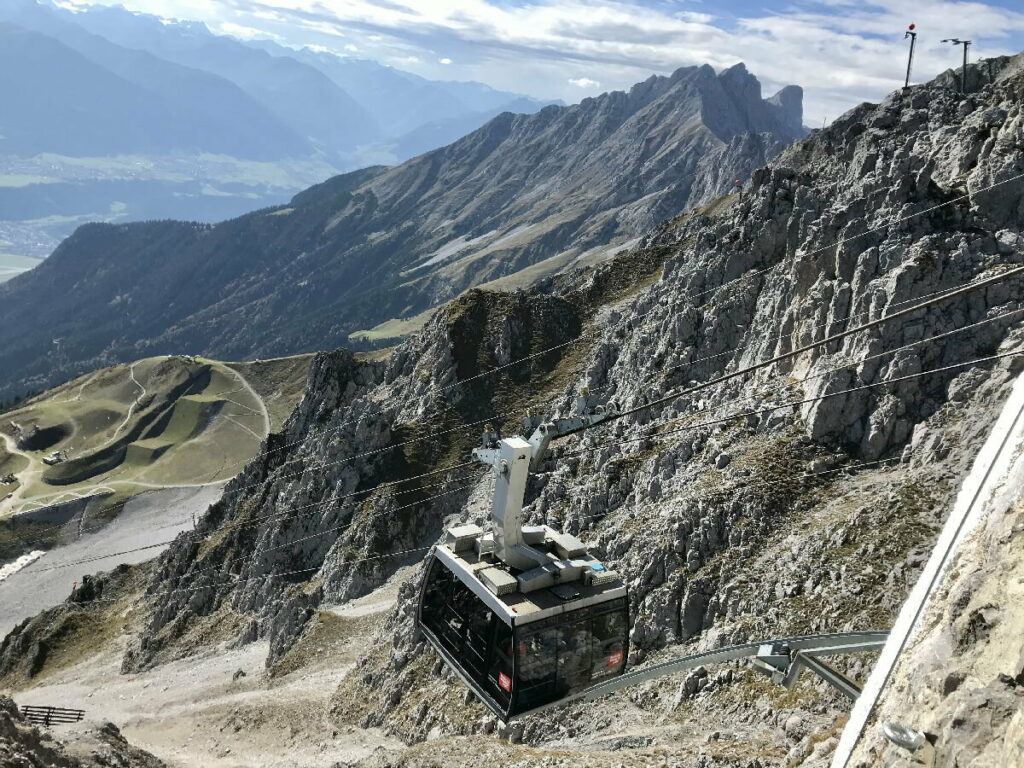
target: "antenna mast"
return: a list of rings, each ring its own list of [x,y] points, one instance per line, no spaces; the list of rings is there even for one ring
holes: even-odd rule
[[[943,39],[942,42],[948,42],[954,45],[963,45],[963,64],[961,82],[961,92],[966,95],[967,89],[967,80],[968,50],[973,41],[969,40],[962,40],[958,38],[953,38],[949,39]]]

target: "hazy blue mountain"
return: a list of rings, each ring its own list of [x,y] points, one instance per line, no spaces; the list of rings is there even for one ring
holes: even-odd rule
[[[0,144],[0,154],[46,152],[86,156],[175,151],[221,152],[244,158],[267,160],[310,154],[312,145],[230,81],[204,71],[164,61],[145,51],[121,47],[66,21],[36,3],[10,0],[0,6],[0,21],[14,22],[8,29],[22,28],[36,34],[11,37],[3,52],[9,87],[23,99],[19,109],[12,100],[0,120],[21,121],[26,139],[18,144]],[[81,131],[81,122],[103,121],[99,134]],[[37,111],[45,110],[50,119],[44,119]],[[45,52],[35,48],[36,43],[45,47]]]
[[[343,156],[360,145],[374,142],[381,137],[381,129],[374,117],[356,100],[318,69],[291,57],[275,55],[232,38],[213,34],[205,25],[197,23],[164,23],[154,16],[129,12],[122,8],[97,6],[71,16],[76,24],[121,46],[144,50],[168,61],[214,73],[235,83],[295,131],[312,142],[323,152]]]
[[[552,102],[542,102],[527,96],[493,89],[485,84],[472,81],[423,81],[429,82],[431,86],[448,94],[455,98],[468,109],[481,112],[485,111],[502,110],[511,103],[532,104],[538,109]],[[422,82],[423,79],[409,73],[401,73]]]
[[[397,159],[404,161],[429,151],[440,146],[445,146],[474,131],[504,112],[519,114],[531,114],[548,105],[529,98],[519,98],[512,101],[499,103],[495,108],[436,120],[419,126],[396,138],[390,145],[390,149]]]
[[[110,154],[159,153],[179,150],[235,154],[244,157],[269,160],[292,153],[308,153],[309,146],[231,84],[182,67],[170,71],[153,58],[124,51],[126,70],[131,63],[153,75],[156,87],[144,87],[97,63],[56,39],[0,21],[0,154],[32,154],[44,152],[83,156]],[[183,88],[192,88],[207,98],[181,99]],[[231,108],[231,112],[210,109],[216,98]],[[115,58],[117,50],[107,50]]]
[[[457,135],[446,134],[446,140],[426,147],[423,151],[441,146],[477,128],[500,111],[535,112],[547,103],[517,94],[496,90],[482,83],[433,81],[371,61],[305,49],[294,51],[263,41],[262,47],[288,54],[320,70],[356,99],[372,114],[388,136],[395,137],[407,135],[421,127],[451,121],[460,121],[468,128]]]
[[[47,0],[0,0],[0,19],[24,30],[6,29],[0,79],[0,175],[16,181],[0,190],[0,250],[22,256],[45,256],[78,225],[90,221],[122,221],[170,217],[212,222],[285,201],[299,190],[339,172],[382,163],[393,164],[451,142],[476,129],[501,112],[533,113],[543,104],[477,83],[435,82],[373,62],[289,49],[266,41],[246,43],[213,33],[202,24],[164,20],[116,7],[93,7],[73,11]]]

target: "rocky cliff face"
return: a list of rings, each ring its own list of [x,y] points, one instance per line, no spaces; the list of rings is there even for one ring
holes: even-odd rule
[[[759,82],[740,65],[718,75],[708,66],[681,69],[670,77],[653,77],[626,92],[612,92],[571,107],[550,106],[533,115],[502,114],[461,140],[391,169],[373,168],[335,178],[296,196],[290,204],[214,226],[172,222],[83,227],[37,269],[0,287],[0,317],[7,341],[0,352],[0,393],[20,394],[108,363],[163,353],[202,353],[225,358],[265,357],[344,345],[349,334],[393,318],[410,318],[477,285],[498,281],[499,287],[517,288],[576,263],[596,263],[672,214],[722,194],[802,134],[799,88],[790,87],[768,102],[761,98]],[[54,337],[63,338],[62,351],[54,349]]]
[[[663,399],[668,393],[793,349],[1024,262],[1023,76],[1007,66],[1001,79],[966,97],[937,82],[896,93],[879,105],[861,105],[755,172],[743,192],[666,222],[629,253],[587,271],[546,280],[531,292],[504,295],[474,290],[449,307],[382,363],[361,363],[345,352],[321,356],[297,413],[201,524],[161,557],[147,597],[149,624],[124,659],[129,671],[189,652],[215,629],[241,643],[269,636],[272,665],[303,632],[321,605],[363,594],[402,565],[420,559],[446,519],[481,519],[488,484],[467,453],[484,421],[517,432],[523,416],[565,412],[580,385],[627,408],[660,401],[636,415],[559,443],[528,489],[531,516],[579,536],[627,577],[633,603],[632,664],[758,637],[887,627],[918,572],[959,483],[1024,361],[1009,354],[1024,347],[1024,282],[1010,278],[691,396]],[[818,684],[781,692],[739,668],[696,671],[684,680],[661,680],[596,704],[578,705],[526,722],[517,735],[530,742],[571,749],[618,748],[631,765],[630,745],[665,744],[674,765],[820,765],[832,749],[846,704]],[[416,578],[403,584],[398,607],[334,699],[337,720],[384,727],[412,742],[443,734],[488,732],[496,725],[412,633]],[[861,680],[870,661],[850,659],[844,671]]]
[[[701,648],[762,637],[887,626],[913,581],[959,482],[1022,364],[1017,357],[961,367],[962,363],[1021,347],[1021,283],[1009,281],[809,353],[747,380],[662,405],[637,422],[588,437],[553,458],[534,488],[533,514],[595,543],[629,579],[636,612],[632,638],[636,662],[680,641]],[[1022,261],[1021,77],[1007,78],[967,98],[934,83],[856,109],[754,174],[750,188],[713,216],[672,221],[643,245],[672,249],[660,282],[595,319],[598,335],[575,381],[630,407],[910,305],[912,301]],[[470,731],[486,726],[481,710],[460,706],[432,654],[413,644],[411,628],[413,587],[385,632],[394,648],[377,648],[337,697],[339,714],[366,724],[385,723],[414,740],[438,728]],[[666,683],[628,697],[653,718],[675,710],[707,723],[708,706],[729,706],[729,726],[752,717],[778,728],[776,764],[820,757],[834,744],[835,700],[818,690],[798,715],[793,700],[781,708],[763,692],[736,713],[734,705],[755,684],[692,677],[674,695]],[[605,709],[579,706],[562,720],[527,723],[526,739],[578,739],[609,726]]]

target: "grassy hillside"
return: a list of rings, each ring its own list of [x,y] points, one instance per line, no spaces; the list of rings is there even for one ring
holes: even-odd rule
[[[24,402],[0,417],[0,519],[87,498],[91,514],[113,509],[135,494],[151,489],[216,483],[234,476],[258,450],[267,433],[279,429],[304,390],[309,355],[248,363],[226,363],[213,360],[172,356],[150,358],[93,372]]]

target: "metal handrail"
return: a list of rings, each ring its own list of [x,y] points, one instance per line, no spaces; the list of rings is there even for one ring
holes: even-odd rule
[[[747,658],[756,658],[774,648],[784,648],[791,652],[800,652],[795,656],[804,655],[823,656],[881,650],[889,634],[888,629],[867,631],[797,636],[764,640],[724,647],[681,657],[627,673],[608,681],[550,703],[543,705],[517,716],[532,714],[577,700],[592,700],[628,687],[705,665],[722,663]],[[807,665],[812,672],[817,669]]]

